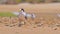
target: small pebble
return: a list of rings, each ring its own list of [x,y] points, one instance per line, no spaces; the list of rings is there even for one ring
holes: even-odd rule
[[[32,27],[35,28],[37,27]]]
[[[9,26],[12,27],[14,26]]]
[[[57,28],[53,29],[56,30],[57,30]]]
[[[6,25],[4,26],[8,26],[10,25]]]
[[[43,25],[38,25],[36,26],[41,27]]]

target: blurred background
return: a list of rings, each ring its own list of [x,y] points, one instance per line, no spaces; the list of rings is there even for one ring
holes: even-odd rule
[[[60,0],[0,0],[0,12],[10,12],[15,11],[19,11],[20,8],[24,8],[26,12],[29,12],[36,13],[37,10],[37,13],[42,13],[40,12],[45,13],[60,13]]]
[[[60,2],[60,0],[0,0],[0,4],[14,4],[25,3],[33,3],[31,4],[40,3],[53,3],[57,2],[55,3]]]

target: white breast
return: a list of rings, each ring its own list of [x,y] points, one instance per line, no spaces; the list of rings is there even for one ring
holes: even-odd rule
[[[21,13],[25,16],[27,14],[24,12]]]

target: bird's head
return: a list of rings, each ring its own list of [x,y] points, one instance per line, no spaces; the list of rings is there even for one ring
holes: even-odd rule
[[[22,8],[19,10],[24,12],[24,9]]]

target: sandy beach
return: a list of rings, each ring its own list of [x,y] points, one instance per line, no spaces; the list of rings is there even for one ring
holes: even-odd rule
[[[21,24],[19,23],[19,21],[17,17],[11,17],[11,18],[10,17],[6,17],[5,19],[4,17],[0,17],[0,34],[60,34],[60,17],[57,16],[56,14],[59,14],[60,13],[60,3],[50,3],[49,4],[47,3],[47,4],[18,4],[18,5],[0,5],[0,12],[12,12],[12,11],[19,11],[20,8],[24,8],[27,13],[35,13],[37,17],[33,20],[32,19],[25,20],[23,16],[21,20],[23,20],[21,21]],[[4,19],[3,18],[4,18]],[[57,24],[57,25],[56,25]]]

